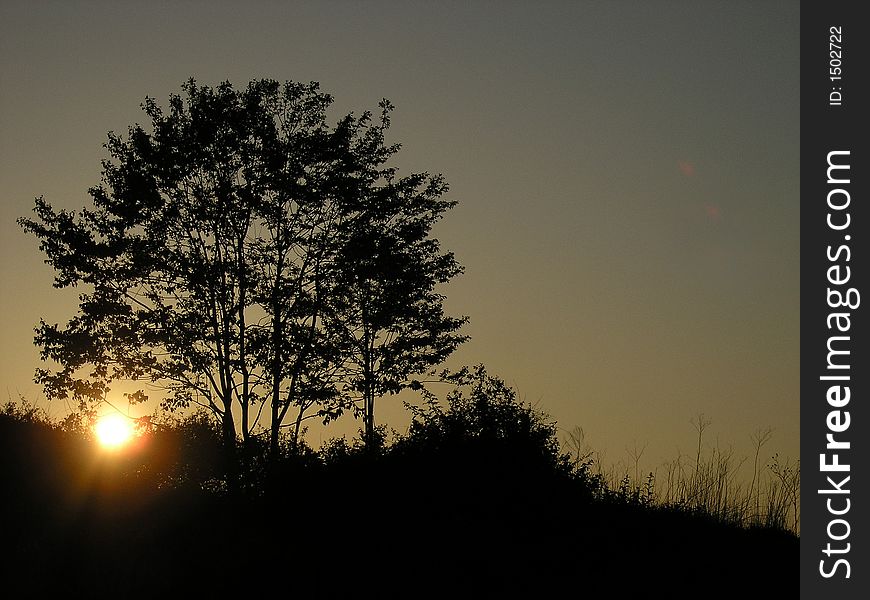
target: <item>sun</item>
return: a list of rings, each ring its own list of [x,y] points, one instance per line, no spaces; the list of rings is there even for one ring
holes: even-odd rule
[[[110,414],[99,418],[94,427],[97,439],[102,446],[108,449],[116,449],[122,447],[130,441],[134,433],[134,429],[132,420],[119,414]]]

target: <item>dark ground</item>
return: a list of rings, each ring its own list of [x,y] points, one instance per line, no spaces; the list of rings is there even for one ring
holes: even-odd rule
[[[798,537],[778,530],[746,530],[682,512],[592,499],[589,480],[540,469],[537,461],[503,448],[477,444],[425,453],[406,449],[373,457],[353,453],[325,465],[312,459],[288,461],[263,485],[237,495],[204,491],[201,482],[207,478],[212,455],[185,450],[183,456],[200,456],[203,464],[178,466],[179,451],[109,457],[81,439],[40,424],[5,418],[0,419],[0,478],[3,488],[0,522],[3,533],[2,588],[4,597],[51,597],[114,598],[225,595],[330,598],[558,598],[655,596],[706,598],[742,596],[795,597],[798,591]]]

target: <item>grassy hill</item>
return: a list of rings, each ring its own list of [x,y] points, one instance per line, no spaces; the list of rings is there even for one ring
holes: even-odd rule
[[[36,412],[8,406],[0,417],[0,478],[2,482],[3,587],[19,596],[46,597],[50,594],[113,598],[224,594],[351,598],[527,598],[665,595],[669,597],[722,597],[737,594],[791,596],[798,591],[798,537],[781,526],[743,527],[687,505],[656,503],[636,489],[613,489],[583,461],[571,460],[557,445],[554,426],[500,388],[483,385],[465,395],[454,395],[445,408],[434,403],[417,412],[409,434],[374,449],[339,439],[319,450],[285,447],[280,457],[268,461],[263,447],[237,448],[242,476],[229,483],[220,438],[204,418],[191,418],[155,427],[122,452],[104,453],[83,431],[48,422]]]

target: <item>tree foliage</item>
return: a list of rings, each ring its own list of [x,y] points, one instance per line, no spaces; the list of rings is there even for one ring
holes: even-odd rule
[[[219,418],[226,443],[240,435],[247,440],[262,426],[276,449],[281,428],[292,424],[296,436],[304,419],[317,416],[327,422],[350,409],[364,415],[368,432],[373,426],[374,398],[401,390],[412,376],[440,363],[466,338],[457,332],[466,319],[445,316],[437,287],[461,272],[460,264],[429,235],[433,224],[455,204],[441,198],[448,188],[441,177],[419,172],[402,177],[388,161],[400,148],[385,142],[392,105],[382,100],[379,116],[348,114],[329,127],[326,113],[333,99],[315,84],[256,80],[240,91],[227,82],[211,89],[190,79],[164,109],[151,97],[142,104],[151,127],[131,126],[126,135],[109,134],[102,183],[89,190],[94,205],[77,212],[58,211],[42,198],[36,199],[35,217],[19,219],[22,228],[38,237],[47,262],[56,270],[55,287],[82,286],[78,312],[65,326],[40,322],[35,339],[43,358],[60,366],[39,368],[35,377],[51,398],[72,398],[85,405],[103,400],[116,380],[145,382],[129,399],[142,402],[156,388],[166,409],[203,406]]]

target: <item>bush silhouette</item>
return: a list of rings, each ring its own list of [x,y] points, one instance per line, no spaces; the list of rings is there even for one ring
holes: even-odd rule
[[[545,414],[519,401],[515,392],[500,379],[489,375],[482,364],[470,369],[465,369],[447,379],[457,387],[447,395],[444,407],[431,393],[425,393],[426,401],[422,407],[410,406],[412,421],[407,435],[394,444],[390,452],[425,462],[435,462],[449,468],[451,472],[468,478],[516,482],[528,477],[558,479],[585,477],[586,473],[575,468],[568,456],[560,450],[555,423]]]

